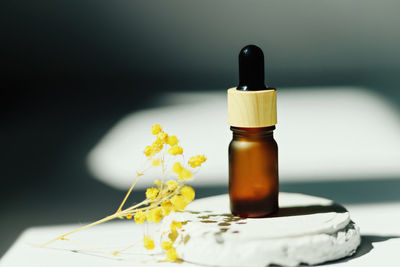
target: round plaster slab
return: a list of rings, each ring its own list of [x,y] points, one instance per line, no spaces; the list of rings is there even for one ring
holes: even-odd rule
[[[350,220],[349,212],[343,207],[327,199],[300,194],[288,193],[279,193],[280,211],[275,215],[268,218],[254,219],[248,219],[231,216],[229,208],[229,195],[223,195],[197,200],[189,206],[189,210],[181,213],[175,213],[166,218],[166,225],[173,220],[188,222],[182,226],[180,237],[176,242],[178,254],[185,261],[199,264],[215,266],[266,266],[273,264],[288,266],[295,266],[303,263],[308,264],[317,264],[342,258],[353,254],[360,243],[360,235],[358,227]]]

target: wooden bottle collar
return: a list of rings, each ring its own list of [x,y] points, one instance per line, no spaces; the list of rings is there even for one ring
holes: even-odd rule
[[[228,122],[230,126],[241,127],[266,127],[278,124],[277,123],[276,90],[245,91],[237,90],[236,87],[228,89]]]

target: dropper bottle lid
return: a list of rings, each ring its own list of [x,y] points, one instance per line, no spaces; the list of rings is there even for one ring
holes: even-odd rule
[[[247,45],[239,52],[239,85],[235,88],[228,89],[228,121],[231,126],[242,127],[266,127],[274,125],[277,123],[276,114],[276,90],[265,85],[264,80],[264,56],[263,52],[258,46],[252,45]]]
[[[258,46],[254,45],[248,45],[241,50],[239,54],[239,84],[236,90],[249,91],[257,91],[261,90],[274,89],[269,87],[265,85],[264,55],[262,50]]]

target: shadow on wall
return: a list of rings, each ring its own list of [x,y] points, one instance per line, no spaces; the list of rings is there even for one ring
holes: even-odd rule
[[[390,79],[396,86],[400,57],[399,49],[400,39],[398,28],[400,21],[398,14],[399,2],[388,0],[377,1],[369,0],[316,2],[309,0],[299,2],[287,1],[252,1],[252,5],[240,0],[185,2],[176,0],[148,2],[138,1],[99,1],[84,3],[75,0],[54,2],[46,0],[34,1],[23,0],[18,2],[8,1],[0,9],[2,40],[0,54],[5,79],[14,80],[28,86],[34,85],[53,88],[54,83],[64,85],[67,91],[76,86],[83,88],[92,83],[95,92],[104,87],[130,87],[137,84],[162,90],[178,86],[180,90],[223,87],[236,78],[237,53],[245,44],[254,43],[263,47],[267,56],[268,68],[275,86],[290,85],[379,84]]]

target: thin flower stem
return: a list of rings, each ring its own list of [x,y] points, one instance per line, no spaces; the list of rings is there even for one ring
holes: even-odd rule
[[[162,173],[161,184],[160,191],[162,191],[164,186],[165,169],[165,156],[164,158],[165,151],[164,153],[161,157],[162,169]]]
[[[125,203],[132,191],[140,177],[143,175],[141,172],[139,172],[136,177],[136,178],[134,182],[131,186],[124,198],[117,211],[115,212],[117,213],[121,211],[123,206],[124,206]]]
[[[137,240],[136,242],[124,248],[114,252],[113,255],[117,255],[121,253],[122,252],[123,252],[135,246],[138,242]]]
[[[141,209],[137,209],[136,208],[141,206],[144,205],[148,204],[150,203],[147,199],[139,203],[124,210],[122,210],[118,213],[125,212],[135,210],[140,210]],[[140,208],[143,209],[145,208]]]
[[[136,212],[142,210],[147,209],[147,207],[138,209],[137,207],[148,204],[148,200],[145,200],[140,203],[133,206],[125,210],[117,212],[116,213],[106,217],[102,219],[92,223],[79,228],[74,230],[70,232],[57,237],[41,245],[40,246],[40,247],[44,247],[60,239],[65,239],[65,237],[72,234],[77,232],[88,228],[114,219],[128,214],[134,212]]]
[[[70,232],[57,237],[41,245],[40,246],[40,247],[44,247],[60,239],[64,239],[65,237],[69,235],[88,228],[97,225],[114,219],[127,214],[141,210],[147,209],[150,207],[146,207],[138,209],[136,208],[150,203],[151,205],[152,206],[157,205],[166,199],[170,198],[175,195],[180,191],[176,189],[173,193],[159,200],[153,202],[149,202],[148,200],[143,201],[140,203],[124,210],[120,211],[118,211],[114,214],[92,223],[79,228],[74,230]],[[180,185],[177,189],[181,189]]]
[[[148,209],[150,207],[136,208],[134,207],[138,205],[135,205],[135,206],[128,208],[117,213],[118,217],[121,216],[125,216],[129,214],[130,214],[134,215],[136,212]],[[139,204],[142,204],[140,205],[144,204],[144,202]]]
[[[40,247],[44,247],[60,239],[62,239],[69,235],[77,232],[88,228],[105,222],[112,220],[118,217],[118,215],[116,214],[114,214],[92,223],[79,228],[67,233],[57,237],[41,245],[40,246]]]

